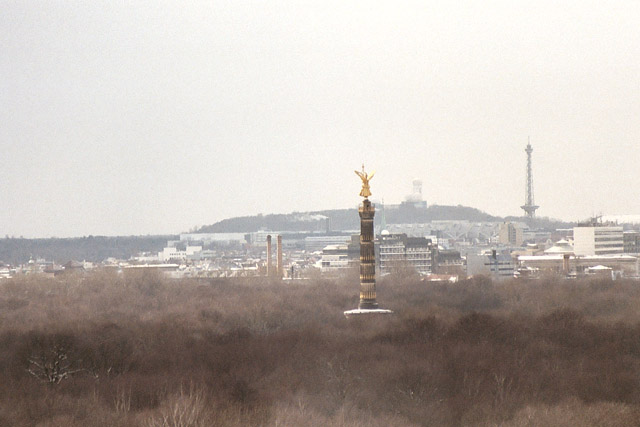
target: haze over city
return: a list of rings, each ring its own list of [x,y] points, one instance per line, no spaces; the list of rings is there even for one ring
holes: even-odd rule
[[[233,216],[352,207],[358,203],[359,182],[352,172],[363,164],[378,171],[371,184],[374,199],[396,204],[411,191],[411,179],[423,179],[423,196],[429,204],[469,205],[495,215],[522,215],[525,187],[525,145],[531,141],[537,215],[576,221],[594,214],[640,214],[640,190],[637,164],[640,129],[640,2],[535,2],[461,2],[451,6],[435,2],[274,2],[138,2],[132,3],[4,2],[0,16],[0,148],[2,152],[0,234],[30,237],[175,233]]]

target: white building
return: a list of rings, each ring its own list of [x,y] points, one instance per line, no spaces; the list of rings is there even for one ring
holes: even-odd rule
[[[564,254],[574,255],[574,249],[570,242],[564,239],[561,239],[549,248],[544,250],[544,255],[566,255]]]
[[[185,250],[180,250],[174,246],[164,247],[163,252],[159,252],[158,257],[161,262],[166,262],[170,260],[181,260],[186,261],[188,257],[198,253],[202,251],[202,246],[186,246]]]
[[[326,247],[330,245],[347,245],[352,239],[351,235],[324,235],[320,236],[308,236],[304,238],[304,246],[306,251],[309,252],[321,251]]]
[[[414,268],[418,273],[423,274],[431,273],[431,263],[432,241],[423,237],[409,237],[405,234],[391,234],[384,230],[378,241],[378,251],[379,269],[381,274],[388,274],[398,265],[405,264]]]
[[[599,255],[622,254],[624,251],[623,226],[601,225],[590,225],[574,227],[573,231],[574,247],[574,252],[576,256],[592,256]]]
[[[207,245],[213,243],[217,243],[229,245],[230,244],[242,244],[246,243],[246,233],[184,233],[180,235],[180,242],[201,242]]]
[[[517,260],[520,268],[527,268],[531,270],[544,271],[568,275],[578,275],[594,273],[602,269],[603,265],[618,276],[631,277],[638,277],[640,274],[640,259],[635,256],[622,254],[589,256],[576,256],[569,254],[544,254],[546,255],[527,256],[523,255],[519,256]],[[594,266],[599,268],[594,270]]]
[[[322,273],[335,271],[349,267],[348,245],[344,244],[342,245],[329,245],[324,248],[322,252],[322,257],[320,262]]]

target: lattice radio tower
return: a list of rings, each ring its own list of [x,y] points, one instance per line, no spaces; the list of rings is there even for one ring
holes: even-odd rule
[[[521,208],[525,211],[527,218],[535,218],[535,211],[540,207],[534,204],[533,178],[532,171],[532,152],[533,150],[531,145],[529,140],[525,151],[527,154],[527,176],[526,189],[525,204]]]

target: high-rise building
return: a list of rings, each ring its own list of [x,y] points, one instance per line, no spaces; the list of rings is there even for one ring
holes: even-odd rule
[[[640,231],[625,231],[623,234],[624,248],[624,252],[629,254],[632,253],[640,253]]]
[[[500,225],[499,234],[499,243],[506,245],[515,246],[522,246],[524,238],[523,237],[523,229],[519,226],[513,223],[509,222],[505,222]]]
[[[379,257],[379,266],[381,274],[389,274],[394,268],[402,265],[414,268],[418,273],[423,274],[431,273],[432,249],[431,240],[423,237],[409,237],[405,234],[391,234],[385,233],[380,236],[378,249]]]
[[[578,226],[573,228],[574,250],[575,256],[589,256],[598,255],[621,254],[624,252],[624,248],[623,227],[614,225],[600,225],[592,223]]]

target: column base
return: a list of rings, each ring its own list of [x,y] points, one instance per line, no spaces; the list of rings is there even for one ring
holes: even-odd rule
[[[361,300],[358,305],[358,309],[378,309],[378,303],[374,300]]]
[[[373,315],[386,315],[393,314],[393,311],[390,310],[377,308],[373,309],[363,309],[359,308],[351,310],[344,311],[344,315],[348,318],[352,316]]]

